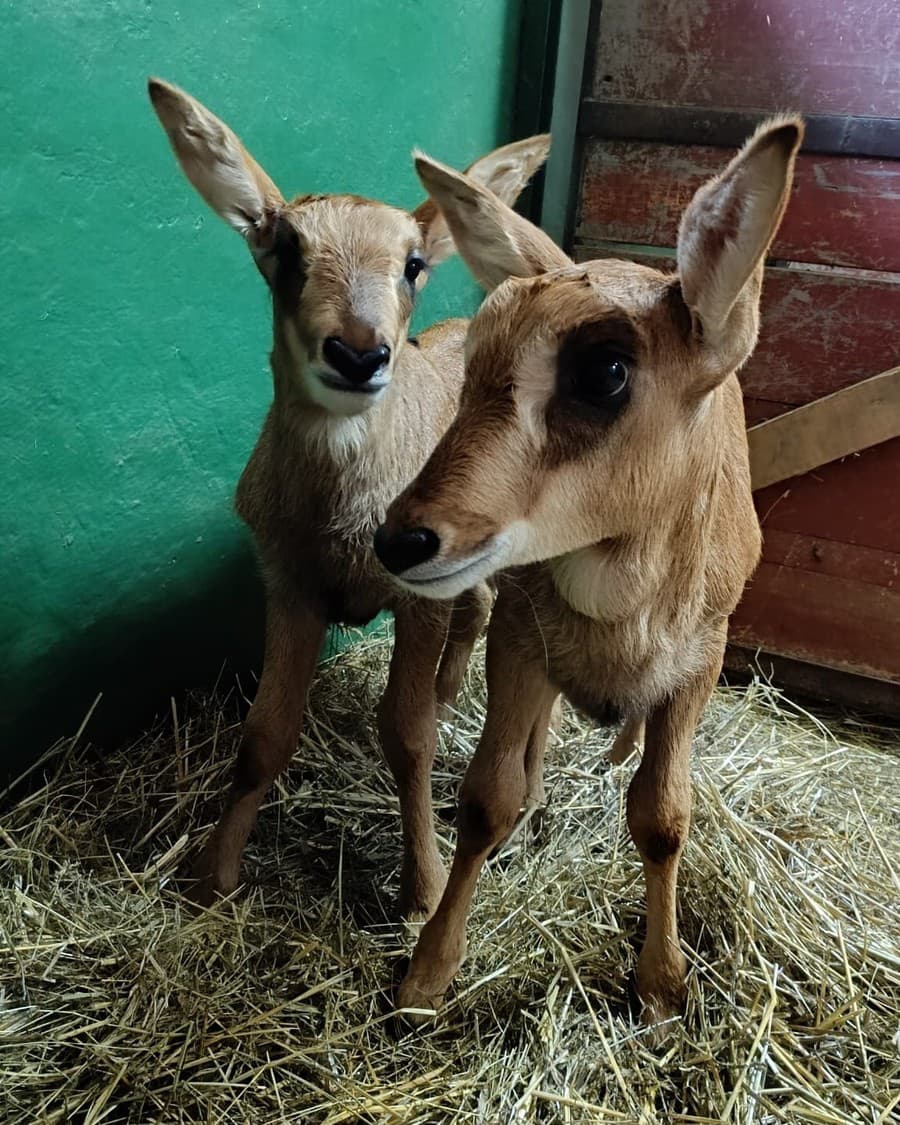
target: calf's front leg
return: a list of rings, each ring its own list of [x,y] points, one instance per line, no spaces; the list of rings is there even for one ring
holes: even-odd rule
[[[432,919],[423,927],[408,970],[397,994],[398,1008],[434,1008],[440,1005],[445,991],[461,965],[466,951],[466,920],[481,867],[497,845],[508,836],[514,825],[527,794],[529,753],[533,768],[539,762],[557,689],[551,687],[541,666],[510,661],[497,643],[492,643],[493,622],[489,631],[487,659],[488,707],[484,731],[462,784],[459,806],[457,847],[446,889]],[[414,1022],[423,1017],[410,1017]]]
[[[410,600],[397,606],[394,612],[395,638],[387,686],[378,710],[379,730],[384,754],[394,776],[398,791],[403,835],[403,855],[400,885],[400,912],[413,920],[423,920],[433,913],[446,883],[446,872],[437,847],[432,804],[432,772],[437,736],[436,672],[447,633],[451,608],[445,603]]]
[[[683,1009],[686,963],[680,948],[677,927],[677,874],[680,857],[688,836],[691,815],[690,750],[695,727],[716,683],[721,661],[687,682],[647,717],[644,756],[629,786],[627,801],[627,824],[643,861],[647,900],[647,930],[636,968],[637,990],[643,1004],[645,1020],[649,1025],[673,1016]]]

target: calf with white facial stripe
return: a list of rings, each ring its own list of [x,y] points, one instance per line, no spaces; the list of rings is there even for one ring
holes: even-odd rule
[[[288,201],[227,125],[187,93],[159,80],[150,80],[149,95],[183,171],[202,197],[245,241],[272,297],[274,401],[238,486],[235,506],[255,537],[267,592],[266,651],[260,686],[246,722],[233,781],[223,813],[196,867],[196,896],[204,903],[237,887],[243,850],[265,794],[295,750],[310,683],[328,623],[363,624],[385,609],[395,614],[395,644],[388,681],[378,716],[383,748],[398,785],[404,845],[400,908],[408,915],[427,918],[438,902],[446,877],[433,833],[431,772],[436,740],[436,706],[453,701],[491,600],[484,585],[463,593],[451,606],[414,598],[391,582],[372,552],[372,534],[388,503],[421,467],[455,414],[462,379],[465,320],[445,321],[411,342],[406,338],[415,300],[432,269],[454,251],[453,239],[439,210],[428,200],[412,212],[351,195],[302,195]],[[512,203],[548,154],[550,137],[540,136],[508,145],[474,162],[469,173]]]

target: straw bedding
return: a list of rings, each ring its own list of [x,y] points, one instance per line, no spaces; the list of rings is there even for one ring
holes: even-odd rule
[[[394,917],[400,823],[392,783],[378,752],[372,713],[385,673],[388,641],[371,637],[321,668],[310,718],[292,767],[273,792],[247,854],[247,885],[229,902],[196,916],[181,899],[176,876],[214,817],[238,738],[236,698],[197,700],[131,745],[103,757],[72,743],[56,748],[44,763],[48,779],[0,820],[0,1118],[10,1122],[416,1122],[884,1122],[900,1120],[900,811],[897,734],[835,719],[830,731],[763,684],[717,692],[694,743],[695,820],[681,878],[682,935],[690,965],[688,1011],[657,1047],[629,1009],[629,981],[644,920],[642,874],[624,822],[624,797],[634,762],[610,769],[605,757],[613,731],[595,729],[568,712],[561,738],[548,754],[548,808],[485,869],[470,923],[470,954],[445,1008],[428,1028],[398,1029],[387,997],[413,939]],[[454,796],[484,716],[480,659],[474,660],[458,720],[443,724],[435,784],[443,844],[450,855]]]

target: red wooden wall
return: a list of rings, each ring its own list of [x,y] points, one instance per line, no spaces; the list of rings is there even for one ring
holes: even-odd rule
[[[680,213],[699,184],[722,166],[756,119],[783,108],[797,109],[809,117],[808,146],[799,158],[793,197],[772,252],[763,299],[763,325],[758,349],[741,376],[749,425],[777,415],[900,363],[900,120],[900,11],[895,0],[681,0],[606,0],[597,7],[589,47],[593,55],[580,116],[583,156],[573,252],[581,259],[610,254],[671,260]],[[895,685],[900,710],[900,438],[756,493],[765,542],[763,562],[732,622],[732,641],[737,650],[766,652],[822,668],[822,695],[834,681],[826,668]]]

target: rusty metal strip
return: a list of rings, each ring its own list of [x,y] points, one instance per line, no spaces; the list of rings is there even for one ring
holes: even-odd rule
[[[761,109],[733,109],[636,102],[621,102],[585,97],[579,113],[578,132],[583,136],[620,140],[715,146],[737,148],[771,112]],[[837,155],[900,159],[900,118],[828,114],[804,114],[806,129],[803,151]]]

